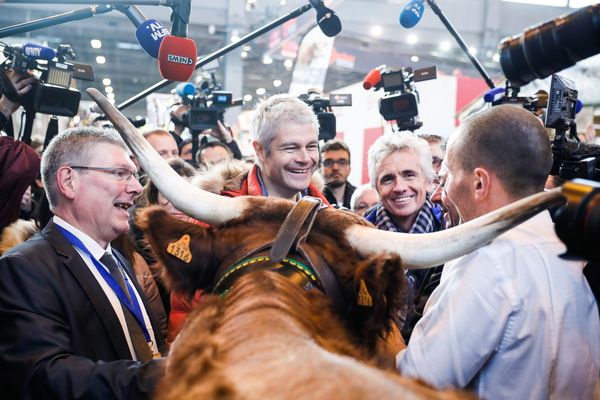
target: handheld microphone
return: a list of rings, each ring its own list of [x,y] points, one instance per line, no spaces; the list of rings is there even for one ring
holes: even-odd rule
[[[170,34],[168,29],[160,22],[154,19],[149,19],[139,25],[136,30],[136,38],[139,44],[147,54],[154,58],[159,58],[159,49],[164,38]]]
[[[315,9],[316,13],[316,19],[317,23],[321,30],[325,35],[329,37],[333,37],[340,33],[342,29],[341,22],[339,18],[334,11],[330,9],[325,6],[322,0],[309,0],[311,6]]]
[[[401,13],[399,17],[399,21],[401,25],[405,28],[411,28],[415,26],[421,19],[424,13],[425,5],[425,0],[412,0],[405,6]]]
[[[56,52],[54,49],[44,46],[32,43],[27,43],[21,46],[21,50],[25,56],[34,59],[43,59],[48,61],[52,61],[56,56]]]
[[[177,85],[176,86],[175,91],[177,95],[183,98],[184,97],[195,95],[196,89],[195,85],[189,82],[184,82]]]
[[[369,72],[365,77],[363,81],[363,87],[365,90],[369,90],[373,87],[377,87],[381,81],[381,71],[387,67],[384,65],[380,65]]]
[[[167,80],[184,82],[189,80],[193,74],[196,64],[197,50],[195,42],[191,39],[168,35],[162,41],[159,48],[158,59],[159,70],[162,77]]]
[[[505,90],[503,87],[498,87],[488,91],[484,94],[483,98],[485,103],[491,103],[496,101],[500,99],[504,96]]]

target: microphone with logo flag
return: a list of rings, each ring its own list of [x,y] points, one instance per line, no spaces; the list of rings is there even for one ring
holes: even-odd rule
[[[191,9],[191,0],[178,0],[174,3],[171,18],[173,22],[172,31],[172,35],[165,36],[160,44],[158,56],[158,64],[160,73],[163,78],[172,81],[179,81],[183,82],[190,79],[195,69],[197,53],[197,48],[195,42],[191,39],[187,38],[187,27],[189,20]]]
[[[340,19],[335,13],[334,11],[330,9],[325,6],[322,0],[309,0],[311,6],[315,9],[316,13],[316,17],[317,23],[321,30],[325,35],[329,37],[333,37],[340,33],[342,28]]]
[[[425,7],[425,0],[412,0],[404,7],[399,17],[399,21],[401,25],[405,28],[411,28],[415,26],[421,19],[424,13]]]
[[[34,59],[41,59],[51,61],[58,55],[54,49],[44,46],[32,43],[27,43],[21,46],[21,52],[29,58]]]
[[[147,19],[136,6],[115,6],[119,11],[126,15],[136,28],[136,38],[139,44],[147,54],[154,58],[158,58],[159,48],[164,37],[170,34],[169,30],[160,22],[155,19]]]

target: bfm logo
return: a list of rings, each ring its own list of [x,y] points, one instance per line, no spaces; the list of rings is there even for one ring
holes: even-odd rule
[[[168,54],[167,59],[168,62],[178,63],[181,64],[190,65],[194,63],[194,60],[191,58],[170,54]]]
[[[159,39],[164,37],[168,35],[170,33],[169,32],[165,26],[160,23],[151,23],[150,22],[149,27],[152,31],[151,36],[154,41],[158,41]]]

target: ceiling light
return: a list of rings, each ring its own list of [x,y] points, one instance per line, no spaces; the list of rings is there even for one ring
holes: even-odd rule
[[[108,93],[113,93],[114,90],[113,89],[111,86],[106,86],[105,88],[105,92]]]
[[[242,51],[240,54],[242,58],[247,58],[248,54],[246,51]]]
[[[114,105],[115,103],[115,99],[109,99],[109,102]]]
[[[286,59],[284,62],[284,67],[288,69],[292,68],[293,66],[293,60],[289,59]]]
[[[252,47],[250,45],[246,45],[244,46],[243,46],[242,50],[247,52],[251,51]]]
[[[500,56],[497,52],[496,54],[494,54],[492,58],[494,62],[499,62],[500,58]]]
[[[469,53],[474,56],[477,54],[478,50],[476,47],[472,46],[470,46],[469,49]]]
[[[93,39],[89,42],[91,43],[91,47],[95,49],[98,49],[102,47],[102,43],[101,40],[95,39]]]
[[[113,93],[107,93],[107,98],[109,99],[113,99],[114,101],[115,97],[115,94]]]
[[[264,55],[262,60],[263,64],[264,64],[268,65],[273,63],[273,59],[268,55]]]
[[[208,27],[208,32],[210,35],[214,35],[216,31],[216,26],[213,24],[209,24]]]
[[[108,86],[112,84],[110,83],[112,83],[110,78],[104,78],[102,81],[103,85]]]
[[[282,85],[282,81],[278,79],[275,79],[273,82],[273,86],[276,87],[276,88],[281,86]]]
[[[419,57],[415,55],[413,56],[411,56],[410,60],[415,63],[419,61]]]
[[[418,40],[418,36],[415,34],[409,34],[406,39],[407,43],[412,45],[416,44]]]
[[[266,93],[266,89],[264,88],[260,88],[256,89],[256,94],[260,96],[264,95]]]
[[[547,6],[551,6],[564,7],[567,5],[567,0],[503,0],[501,1],[517,3],[531,4]]]
[[[440,44],[440,50],[445,51],[447,51],[451,49],[451,43],[448,41],[442,41]]]
[[[243,101],[246,102],[250,102],[252,100],[253,96],[249,94],[247,94],[243,96]]]
[[[97,56],[96,59],[96,63],[100,64],[104,64],[106,62],[106,58],[103,56]]]
[[[383,31],[382,27],[378,25],[376,25],[371,27],[370,32],[372,36],[377,37],[381,36],[381,35]]]

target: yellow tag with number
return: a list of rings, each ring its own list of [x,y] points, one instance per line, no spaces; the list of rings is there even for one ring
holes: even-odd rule
[[[365,281],[361,278],[359,291],[357,301],[358,305],[366,307],[372,307],[373,303],[372,298],[367,288]]]
[[[189,264],[192,259],[192,255],[190,251],[190,246],[189,248],[191,238],[188,234],[184,234],[180,239],[175,242],[168,244],[167,249],[167,253],[170,254],[184,262]]]

